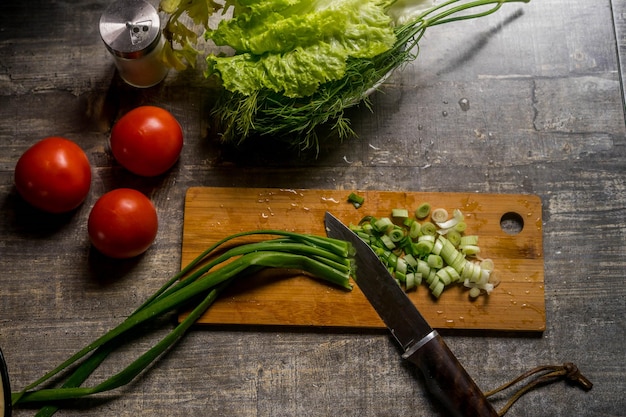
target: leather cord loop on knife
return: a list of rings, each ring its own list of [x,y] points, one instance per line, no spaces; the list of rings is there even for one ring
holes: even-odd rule
[[[485,392],[485,397],[489,397],[510,387],[536,374],[544,372],[533,380],[528,382],[517,391],[513,395],[502,409],[497,414],[502,417],[520,397],[531,390],[539,386],[554,382],[560,379],[564,379],[579,386],[586,391],[590,391],[593,385],[579,370],[572,362],[567,362],[562,365],[549,365],[537,367],[528,371],[511,381],[491,391]]]

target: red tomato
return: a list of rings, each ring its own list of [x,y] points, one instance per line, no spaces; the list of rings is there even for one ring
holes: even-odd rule
[[[50,137],[41,140],[25,151],[16,164],[14,176],[16,188],[20,195],[30,204],[44,211],[54,213],[61,213],[70,211],[78,207],[85,199],[88,194],[91,183],[91,166],[85,153],[78,145],[67,139],[60,137]]]
[[[180,125],[171,113],[161,108],[152,106],[144,106],[133,109],[123,116],[113,127],[111,134],[110,143],[112,152],[117,161],[124,167],[135,174],[143,176],[154,176],[162,174],[171,168],[178,159],[183,146],[183,133]]]
[[[109,192],[100,197],[91,210],[88,221],[88,233],[93,246],[99,251],[109,257],[122,259],[134,257],[143,253],[151,246],[157,234],[158,226],[158,220],[156,211],[150,200],[142,193],[133,189],[121,188]]]

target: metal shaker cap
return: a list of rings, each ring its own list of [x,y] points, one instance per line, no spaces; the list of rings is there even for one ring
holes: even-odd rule
[[[160,19],[155,7],[143,0],[117,0],[110,5],[101,16],[99,26],[101,36],[108,50],[116,56],[131,59],[139,58],[147,54],[157,46],[160,38]]]

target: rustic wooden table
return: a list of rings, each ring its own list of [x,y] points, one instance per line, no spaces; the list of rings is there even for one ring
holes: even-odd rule
[[[212,101],[200,72],[173,74],[156,87],[140,91],[122,84],[98,35],[98,19],[108,2],[103,0],[51,1],[2,1],[0,14],[0,346],[7,359],[14,389],[21,388],[123,319],[180,267],[184,195],[189,186],[203,186],[359,189],[537,194],[542,198],[545,271],[546,331],[539,334],[444,332],[447,342],[482,389],[490,389],[537,365],[574,362],[595,385],[589,393],[562,382],[528,393],[508,412],[510,416],[622,416],[626,411],[626,376],[624,335],[626,248],[626,136],[622,63],[626,46],[626,2],[619,0],[535,0],[523,5],[509,5],[491,17],[433,28],[422,41],[419,60],[391,77],[373,98],[373,113],[361,108],[351,113],[358,138],[324,148],[319,156],[286,154],[276,149],[233,150],[220,146],[211,134],[207,116]],[[195,329],[131,385],[94,399],[75,402],[58,415],[77,416],[337,416],[444,415],[425,393],[418,372],[401,361],[396,345],[384,331],[371,331],[227,326]],[[88,199],[74,214],[62,216],[44,216],[24,205],[12,184],[16,160],[33,142],[50,135],[64,135],[84,147],[93,166],[93,185]],[[130,109],[143,103],[167,107],[184,126],[185,146],[179,163],[166,176],[148,180],[129,174],[114,163],[106,144],[113,121]],[[100,194],[119,186],[138,188],[154,200],[161,222],[158,238],[146,255],[130,262],[108,262],[91,251],[86,232],[88,211]],[[131,348],[120,351],[102,372],[111,373],[138,353]],[[151,335],[138,340],[142,350],[171,325],[167,320]],[[19,410],[14,415],[33,415],[33,410]],[[469,109],[459,105],[461,98],[469,101]]]

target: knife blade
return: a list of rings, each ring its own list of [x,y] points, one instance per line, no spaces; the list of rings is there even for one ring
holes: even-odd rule
[[[331,213],[325,212],[325,226],[328,237],[348,241],[355,250],[354,260],[355,264],[354,279],[360,289],[379,315],[395,339],[403,350],[402,358],[416,365],[423,374],[429,391],[456,417],[497,417],[498,414],[437,332],[429,325],[368,244],[360,238]]]

